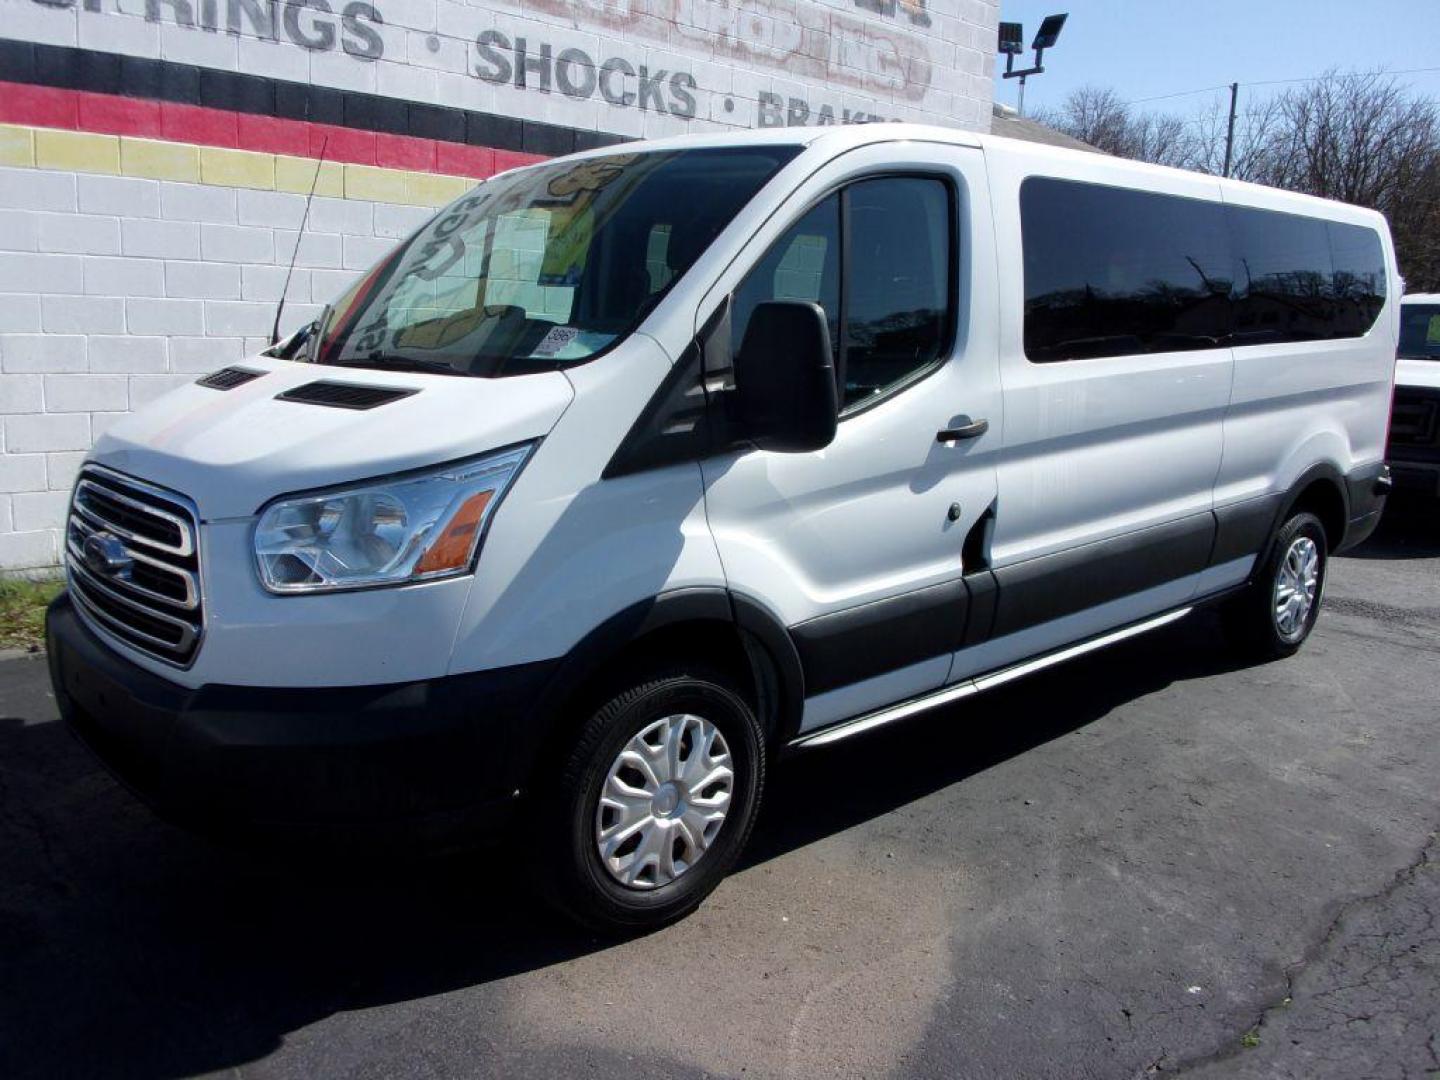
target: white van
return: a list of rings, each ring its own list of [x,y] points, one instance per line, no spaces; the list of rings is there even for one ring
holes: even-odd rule
[[[1291,654],[1314,627],[1328,556],[1374,528],[1388,482],[1383,459],[1396,341],[1395,260],[1384,220],[1373,212],[1199,175],[950,130],[874,125],[683,138],[564,158],[497,176],[446,208],[332,305],[319,324],[253,361],[204,377],[110,428],[82,469],[68,524],[69,591],[49,612],[50,662],[63,715],[116,772],[161,811],[209,829],[465,841],[486,825],[517,841],[534,873],[564,910],[598,928],[650,927],[690,912],[734,863],[751,829],[769,761],[786,750],[832,743],[1180,618],[1197,605],[1223,599],[1236,637],[1261,658]]]
[[[1394,398],[1390,424],[1387,459],[1392,465],[1396,490],[1432,498],[1440,494],[1440,294],[1408,294],[1402,297]]]

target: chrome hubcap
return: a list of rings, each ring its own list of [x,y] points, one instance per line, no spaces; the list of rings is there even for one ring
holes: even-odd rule
[[[1319,584],[1320,558],[1317,546],[1311,538],[1302,535],[1295,538],[1281,560],[1276,579],[1273,598],[1275,623],[1280,636],[1285,640],[1292,643],[1300,638],[1306,629],[1310,615],[1316,604]]]
[[[595,840],[602,865],[615,880],[634,889],[652,889],[669,883],[693,867],[705,854],[722,828],[733,794],[734,774],[728,746],[718,729],[703,717],[687,714],[665,717],[647,726],[628,741],[611,765],[600,794],[595,821]]]

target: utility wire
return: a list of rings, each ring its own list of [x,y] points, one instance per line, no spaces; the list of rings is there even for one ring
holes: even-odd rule
[[[1136,99],[1125,102],[1126,106],[1144,103],[1219,91],[1228,90],[1229,84],[1214,86]],[[1420,68],[1394,70],[1384,69],[1365,72],[1340,73],[1339,78],[1390,75],[1401,75],[1440,72],[1440,67],[1424,67]],[[1320,82],[1337,76],[1329,75],[1310,77],[1240,82],[1241,88],[1259,86]]]

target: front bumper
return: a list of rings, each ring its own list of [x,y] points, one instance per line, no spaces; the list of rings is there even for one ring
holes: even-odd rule
[[[164,817],[205,832],[288,840],[363,838],[431,849],[457,845],[503,828],[527,770],[512,752],[532,743],[523,730],[554,666],[547,662],[424,681],[379,686],[299,689],[210,685],[187,689],[140,668],[103,643],[81,620],[63,593],[46,613],[50,675],[63,719],[119,779]]]

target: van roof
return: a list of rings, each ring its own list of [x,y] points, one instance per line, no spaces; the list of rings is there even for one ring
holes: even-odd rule
[[[1089,149],[1074,149],[957,128],[901,122],[878,122],[820,127],[748,129],[676,136],[617,144],[575,155],[579,157],[602,156],[616,153],[763,145],[782,145],[824,149],[834,154],[871,144],[895,141],[924,141],[976,148],[1008,154],[1070,162],[1080,179],[1102,162],[1111,169],[1122,168],[1133,177],[1182,175],[1193,179],[1204,174],[1115,157]],[[1362,216],[1383,222],[1378,212],[1332,200],[1238,180],[1212,177],[1223,189],[1236,195],[1241,202],[1275,206],[1281,203],[1309,204],[1313,212],[1333,215],[1335,208],[1345,207],[1347,217]]]
[[[1401,304],[1440,304],[1440,293],[1407,293],[1401,297]]]

